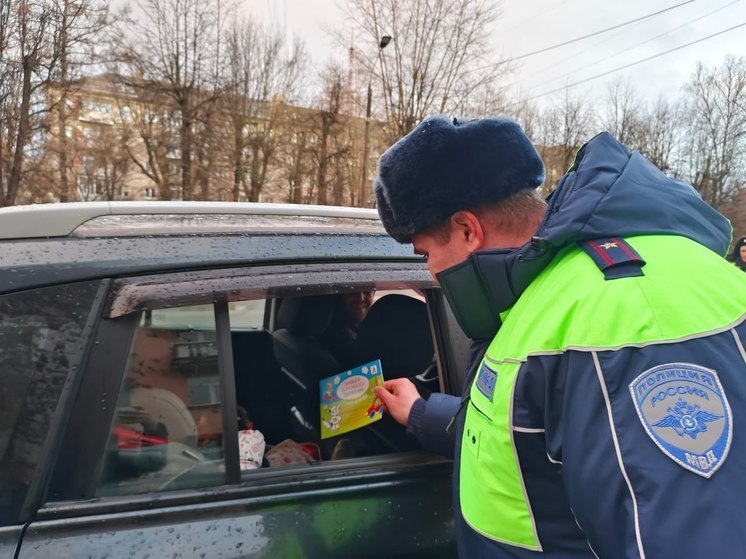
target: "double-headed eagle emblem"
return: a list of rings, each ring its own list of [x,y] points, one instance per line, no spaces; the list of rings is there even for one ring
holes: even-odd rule
[[[679,397],[679,399],[673,408],[669,407],[667,411],[671,412],[656,423],[651,426],[656,427],[672,427],[680,437],[687,435],[696,440],[698,433],[708,431],[707,423],[724,417],[701,410],[699,405],[691,405]]]

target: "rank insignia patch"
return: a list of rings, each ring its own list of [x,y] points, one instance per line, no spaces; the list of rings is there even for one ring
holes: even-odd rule
[[[730,407],[716,372],[697,365],[686,363],[669,363],[646,370],[628,385],[639,417],[648,435],[663,452],[681,466],[706,478],[712,477],[726,459],[732,438],[732,416]]]
[[[481,365],[479,373],[477,377],[476,384],[479,391],[490,401],[492,401],[494,391],[497,378],[497,372],[491,369],[483,362]]]

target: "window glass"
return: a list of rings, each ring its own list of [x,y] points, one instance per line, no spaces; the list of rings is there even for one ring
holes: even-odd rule
[[[101,494],[130,494],[162,490],[223,484],[224,475],[220,389],[214,313],[212,304],[188,307],[159,309],[144,313],[134,338],[123,386],[118,401],[102,478]]]
[[[0,524],[15,521],[36,468],[40,461],[43,447],[61,391],[71,371],[77,368],[82,345],[86,342],[84,328],[95,294],[98,282],[53,287],[0,296]]]
[[[433,342],[426,304],[421,290],[400,288],[388,290],[342,285],[304,293],[295,288],[274,292],[271,298],[239,301],[228,304],[235,402],[223,402],[218,360],[213,305],[145,310],[135,337],[112,432],[100,495],[116,495],[215,486],[226,482],[222,415],[236,407],[236,429],[229,436],[238,437],[239,464],[243,477],[258,469],[299,466],[417,449],[404,428],[382,413],[382,407],[373,394],[372,387],[387,378],[410,377],[424,397],[439,389]],[[358,369],[371,378],[342,383]],[[265,311],[273,329],[264,329]],[[383,379],[373,377],[382,372]]]
[[[265,305],[265,299],[257,300],[238,301],[229,303],[230,322],[232,330],[257,329],[261,329],[264,323]]]

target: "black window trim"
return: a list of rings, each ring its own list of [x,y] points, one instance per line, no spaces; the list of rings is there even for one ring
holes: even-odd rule
[[[228,302],[217,302],[214,306],[216,333],[216,343],[218,354],[218,373],[221,393],[222,427],[223,434],[222,439],[226,477],[225,484],[232,485],[240,483],[241,479],[240,462],[237,427],[237,410],[235,376]]]
[[[80,386],[74,400],[72,411],[63,434],[47,500],[81,500],[93,498],[102,465],[98,459],[104,456],[109,437],[118,398],[140,316],[134,314],[115,320],[101,320],[87,363],[81,377]],[[120,375],[104,373],[108,370],[119,371]]]
[[[192,506],[207,503],[241,500],[250,500],[253,505],[272,502],[277,503],[287,502],[297,504],[299,498],[311,498],[321,495],[332,495],[349,496],[350,487],[368,488],[379,486],[388,490],[393,485],[411,483],[413,477],[420,481],[432,475],[438,477],[449,476],[452,468],[452,460],[424,450],[411,451],[351,459],[341,462],[329,462],[312,465],[289,466],[281,468],[254,470],[249,478],[238,484],[203,488],[105,497],[84,500],[74,499],[46,503],[38,512],[34,520],[45,521],[86,516],[119,514],[133,511],[140,518],[140,513],[170,507]]]
[[[83,282],[76,282],[37,289],[49,289],[82,283],[97,285],[75,353],[69,364],[69,371],[50,421],[50,427],[45,438],[40,458],[19,514],[19,523],[29,520],[43,502],[53,474],[55,460],[62,443],[61,433],[69,418],[73,413],[75,396],[81,381],[81,371],[85,369],[87,361],[90,357],[91,343],[101,316],[109,286],[109,281],[91,280]]]

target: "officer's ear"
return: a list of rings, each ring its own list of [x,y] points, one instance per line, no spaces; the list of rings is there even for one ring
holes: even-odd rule
[[[484,246],[485,236],[485,232],[480,221],[474,213],[468,210],[461,210],[454,213],[450,218],[452,229],[452,238],[463,245],[469,253],[482,249]]]

